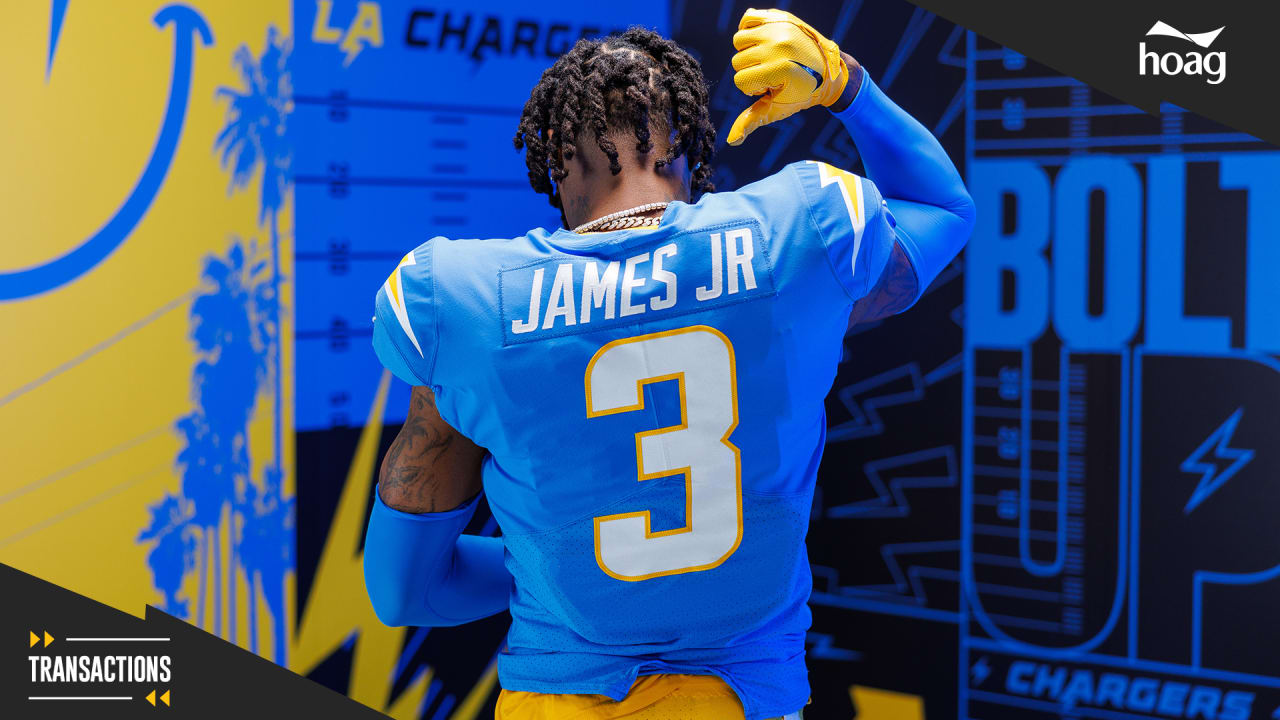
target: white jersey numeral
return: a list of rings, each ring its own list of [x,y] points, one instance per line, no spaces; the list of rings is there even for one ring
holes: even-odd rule
[[[632,581],[715,568],[734,553],[742,539],[741,451],[728,440],[737,425],[736,369],[732,344],[722,332],[702,325],[611,341],[596,352],[588,365],[585,378],[587,416],[594,417],[644,409],[643,385],[675,379],[679,384],[683,423],[635,434],[638,481],[683,474],[685,481],[685,527],[653,532],[649,510],[595,517],[594,540],[597,562],[604,572],[620,580]]]

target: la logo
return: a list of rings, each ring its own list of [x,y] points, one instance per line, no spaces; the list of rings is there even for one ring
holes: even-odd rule
[[[366,47],[379,48],[383,46],[383,38],[380,6],[375,2],[364,0],[357,3],[355,15],[345,30],[331,26],[331,19],[333,0],[316,0],[316,13],[311,36],[312,41],[321,44],[337,44],[344,53],[343,67],[348,67],[358,54]]]

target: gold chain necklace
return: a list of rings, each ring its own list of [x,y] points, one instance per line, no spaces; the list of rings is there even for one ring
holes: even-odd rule
[[[620,229],[656,224],[657,219],[640,216],[643,214],[657,210],[664,210],[670,203],[665,201],[644,204],[625,210],[609,214],[580,225],[573,229],[574,234],[595,231],[604,231]]]

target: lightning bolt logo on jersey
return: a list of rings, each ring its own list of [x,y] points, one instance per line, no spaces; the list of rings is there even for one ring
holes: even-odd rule
[[[718,674],[740,695],[747,719],[784,715],[804,705],[809,693],[803,654],[811,579],[803,540],[825,433],[824,399],[833,381],[851,304],[871,291],[884,268],[895,240],[894,222],[872,182],[822,163],[798,163],[736,192],[705,195],[697,204],[672,203],[659,226],[585,235],[539,229],[513,239],[469,240],[431,239],[405,257],[377,295],[374,346],[382,362],[406,383],[432,386],[442,418],[491,453],[483,467],[485,492],[503,535],[515,584],[508,646],[498,661],[503,688],[546,693],[598,693],[623,698],[638,673]]]

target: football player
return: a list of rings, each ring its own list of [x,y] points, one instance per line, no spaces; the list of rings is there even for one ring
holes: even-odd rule
[[[498,718],[796,718],[810,696],[804,659],[811,579],[804,542],[825,432],[824,408],[849,326],[909,308],[965,243],[975,211],[956,169],[932,134],[884,95],[853,58],[800,19],[779,10],[747,10],[733,39],[736,86],[757,99],[733,124],[727,142],[737,146],[755,129],[810,107],[823,106],[845,125],[863,160],[866,178],[821,162],[800,162],[732,192],[712,193],[710,163],[714,141],[705,82],[697,62],[670,40],[638,27],[600,40],[582,40],[543,74],[524,109],[514,144],[525,151],[531,186],[561,210],[564,227],[500,239],[432,238],[407,254],[377,294],[373,345],[384,366],[414,387],[408,419],[384,460],[365,548],[366,582],[376,613],[390,625],[453,625],[511,609],[512,624],[499,660]],[[501,539],[462,535],[482,489],[502,531]]]

